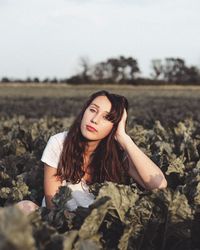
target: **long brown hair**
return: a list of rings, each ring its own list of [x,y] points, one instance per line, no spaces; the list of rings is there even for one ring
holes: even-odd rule
[[[111,110],[107,116],[107,117],[113,124],[111,132],[104,138],[100,142],[93,153],[91,155],[91,160],[88,166],[90,173],[91,177],[91,181],[86,184],[92,184],[96,182],[100,183],[106,181],[111,181],[119,183],[128,184],[129,180],[127,172],[128,168],[127,160],[123,161],[125,154],[124,150],[120,146],[120,144],[116,141],[114,137],[119,123],[122,117],[124,109],[124,107],[128,113],[128,100],[123,96],[115,94],[110,93],[104,90],[101,90],[91,95],[82,108],[80,112],[69,129],[66,137],[64,141],[63,148],[60,158],[56,175],[63,181],[64,180],[71,182],[73,184],[80,182],[85,173],[85,172],[82,168],[84,161],[83,157],[86,147],[87,139],[83,137],[80,127],[81,123],[84,113],[87,108],[96,97],[101,96],[106,96],[111,103]]]

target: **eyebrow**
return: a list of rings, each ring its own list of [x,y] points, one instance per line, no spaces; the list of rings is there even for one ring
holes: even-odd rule
[[[93,103],[90,104],[93,105],[97,107],[98,108],[100,108],[97,104]],[[108,111],[104,111],[104,112],[109,113]]]

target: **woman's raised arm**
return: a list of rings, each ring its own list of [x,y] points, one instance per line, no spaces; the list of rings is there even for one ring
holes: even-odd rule
[[[145,188],[148,189],[163,188],[167,187],[167,182],[164,176],[164,175],[160,169],[148,156],[143,153],[133,141],[130,136],[126,133],[125,128],[127,116],[127,112],[124,108],[124,112],[121,121],[119,122],[115,137],[115,138],[120,144],[126,152],[128,154],[129,162],[129,174],[141,185]]]

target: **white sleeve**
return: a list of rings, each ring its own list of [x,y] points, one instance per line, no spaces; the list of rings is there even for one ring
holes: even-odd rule
[[[60,146],[58,141],[55,135],[53,136],[51,136],[47,143],[47,144],[43,152],[41,159],[41,161],[52,167],[57,168],[58,166],[59,161],[62,149]]]

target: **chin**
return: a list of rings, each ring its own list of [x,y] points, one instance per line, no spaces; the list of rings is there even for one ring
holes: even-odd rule
[[[85,130],[87,131],[83,131],[83,133],[81,130],[82,135],[86,140],[91,141],[99,141],[103,139],[104,138],[100,138],[94,133],[95,134],[88,132],[90,131]]]
[[[90,140],[94,140],[98,138],[96,136],[91,134],[91,133],[84,129],[85,130],[81,130],[82,136],[87,139]]]

